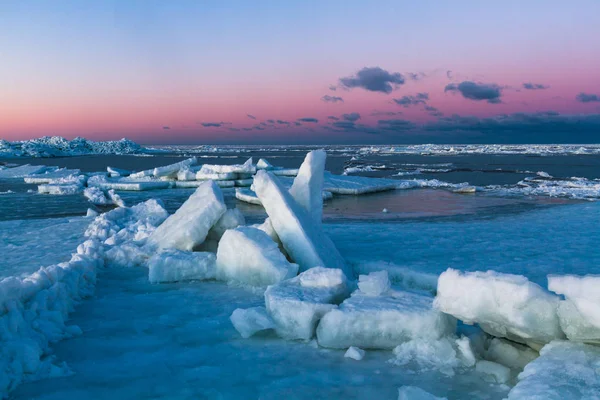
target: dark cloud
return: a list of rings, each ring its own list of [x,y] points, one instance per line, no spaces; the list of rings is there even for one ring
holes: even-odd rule
[[[228,128],[228,130],[233,131],[240,131],[240,130],[239,128],[235,128],[232,127]]]
[[[594,102],[600,102],[600,96],[595,94],[590,94],[582,92],[583,93],[579,93],[576,97],[576,100],[583,103]]]
[[[277,120],[277,122],[276,120],[277,124],[285,125],[289,125],[290,123],[290,122],[282,120]]]
[[[294,121],[295,126],[301,126],[302,124],[301,123],[296,121],[295,123]]]
[[[224,124],[226,124],[223,122],[204,122],[200,124],[204,127],[220,127]]]
[[[350,130],[355,129],[355,122],[349,121],[337,121],[331,124],[335,128],[347,130]]]
[[[335,103],[340,102],[344,102],[343,98],[338,96],[335,96],[325,95],[320,99],[325,102]]]
[[[391,116],[402,115],[402,112],[400,111],[375,111],[370,114],[372,116]]]
[[[330,85],[329,88],[329,90],[334,91],[338,90],[337,89],[337,86],[334,85]]]
[[[388,119],[384,120],[378,120],[378,128],[388,131],[409,131],[415,128],[415,124],[410,121],[402,119]]]
[[[265,128],[266,124],[263,123],[253,126],[253,130],[265,130]]]
[[[410,73],[407,73],[408,78],[412,80],[417,81],[421,79],[426,77],[426,75],[424,72],[412,73],[408,72]]]
[[[267,124],[266,122],[260,122],[259,125],[264,127],[268,125]]]
[[[272,119],[268,119],[267,122],[271,124],[274,124],[275,122],[276,121]]]
[[[350,112],[352,113],[343,114],[342,117],[344,120],[354,122],[360,119],[361,117],[359,113],[355,112]]]
[[[252,128],[241,128],[245,131],[251,131],[254,129]]]
[[[329,116],[327,117],[329,120],[338,121],[339,119],[339,118],[334,116]]]
[[[403,75],[399,73],[391,73],[379,67],[365,67],[357,72],[355,76],[344,77],[339,79],[341,86],[349,89],[356,88],[362,88],[369,91],[380,92],[388,94],[392,92],[397,87],[405,83],[405,79]]]
[[[449,84],[445,87],[445,91],[458,92],[465,98],[478,101],[485,100],[489,103],[494,104],[500,103],[501,92],[501,88],[499,85],[491,83],[478,83],[470,81],[464,81],[458,84],[454,83]]]
[[[163,126],[162,129],[165,130],[169,130],[172,129],[168,126]]]
[[[425,105],[424,108],[426,112],[430,115],[437,117],[439,117],[443,116],[443,113],[433,106]]]
[[[424,104],[430,99],[428,93],[418,93],[414,96],[404,96],[397,99],[392,99],[395,103],[404,107],[407,108],[415,105]]]
[[[247,117],[253,120],[256,120],[256,117],[254,115],[248,114],[247,113]]]
[[[302,122],[317,123],[318,123],[318,119],[309,117],[304,117],[306,118],[298,118],[298,121]]]
[[[529,90],[539,90],[548,89],[549,87],[549,86],[541,84],[537,84],[529,82],[523,83],[523,88]]]

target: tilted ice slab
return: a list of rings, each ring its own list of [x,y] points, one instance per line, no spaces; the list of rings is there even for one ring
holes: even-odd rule
[[[221,217],[227,210],[223,198],[222,193],[218,186],[212,181],[207,181],[197,188],[195,192],[184,202],[180,208],[157,228],[149,238],[149,243],[159,248],[173,248],[191,251],[195,246],[200,244],[205,240],[208,233],[211,228]]]
[[[131,172],[127,170],[108,166],[107,168],[107,172],[110,177],[123,177],[127,176],[131,174]]]
[[[259,171],[256,175],[254,184],[256,192],[264,207],[276,232],[289,256],[299,265],[302,272],[314,267],[321,266],[329,268],[339,268],[349,277],[353,277],[353,271],[345,262],[331,241],[325,234],[319,224],[315,224],[310,216],[293,198],[290,194],[279,182],[277,178],[264,171]]]
[[[173,249],[165,249],[154,254],[148,261],[149,275],[149,280],[151,283],[172,282],[191,280],[206,280],[215,278],[216,268],[215,266],[216,258],[214,254],[209,252],[192,252]]]
[[[230,317],[230,319],[234,327],[240,334],[244,338],[248,338],[259,332],[275,328],[275,324],[266,311],[265,307],[251,307],[253,308],[243,309],[239,308],[235,310]]]
[[[594,275],[580,276],[570,275],[560,276],[550,275],[548,278],[548,287],[552,291],[565,296],[565,300],[561,301],[558,307],[558,313],[560,324],[568,339],[578,341],[594,343],[600,343],[600,275]]]
[[[316,224],[320,224],[322,220],[323,202],[323,197],[322,193],[323,189],[324,171],[326,159],[326,154],[324,150],[316,150],[308,153],[303,162],[289,192],[299,205],[305,209]]]
[[[497,273],[493,271],[483,272],[462,272],[453,269],[449,269],[439,276],[435,306],[441,311],[452,315],[468,324],[478,323],[483,330],[493,336],[504,337],[517,342],[524,343],[536,349],[553,340],[563,338],[564,334],[561,329],[556,311],[559,301],[558,297],[546,291],[523,276]]]
[[[262,158],[257,162],[256,167],[257,169],[261,169],[270,170],[276,168],[265,159]]]
[[[346,278],[341,270],[316,267],[302,273],[296,277],[268,287],[265,293],[265,302],[267,310],[275,323],[277,332],[282,338],[309,340],[314,336],[316,326],[320,318],[332,309],[347,296],[349,291]]]
[[[456,322],[455,318],[432,308],[433,298],[419,294],[409,292],[390,290],[383,295],[373,296],[366,294],[359,290],[346,300],[337,308],[327,313],[321,320],[317,329],[317,338],[320,346],[334,348],[346,348],[353,346],[370,349],[391,349],[404,342],[417,338],[428,340],[435,340],[445,335],[453,334],[456,329]]]
[[[526,365],[524,371],[518,375],[519,383],[509,392],[508,400],[598,400],[600,396],[600,347],[566,341],[554,341],[541,348],[540,357]]]
[[[344,176],[336,175],[326,172],[324,176],[324,190],[335,194],[356,195],[391,190],[396,189],[401,182],[388,179],[361,177],[362,176]]]
[[[227,230],[220,239],[217,254],[217,278],[221,280],[238,282],[258,286],[264,286],[274,284],[297,275],[298,265],[289,263],[285,257],[280,251],[277,244],[264,231],[250,227],[239,227],[235,229]]]
[[[262,205],[262,204],[259,198],[257,197],[255,192],[250,189],[244,188],[238,188],[235,193],[235,197],[239,200],[248,203],[258,205]]]
[[[191,157],[191,158],[172,164],[165,166],[153,168],[153,176],[158,177],[172,177],[176,176],[180,169],[186,167],[193,165],[197,163],[197,157]]]

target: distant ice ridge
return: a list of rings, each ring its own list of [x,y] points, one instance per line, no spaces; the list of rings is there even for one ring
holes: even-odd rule
[[[96,142],[80,137],[70,140],[58,136],[50,137],[46,136],[41,138],[31,140],[10,142],[5,140],[0,140],[0,157],[37,157],[76,156],[92,154],[140,154],[152,152],[154,150],[147,149],[132,141],[127,139],[122,139],[118,141],[114,141]]]
[[[538,155],[542,156],[547,155],[567,155],[569,154],[592,155],[600,154],[600,145],[594,144],[549,144],[545,145],[541,144],[522,144],[524,145],[496,144],[446,145],[438,144],[421,144],[419,145],[391,146],[384,146],[386,145],[365,147],[360,148],[359,152],[365,154],[373,153],[388,154],[448,155],[473,154],[517,154]]]

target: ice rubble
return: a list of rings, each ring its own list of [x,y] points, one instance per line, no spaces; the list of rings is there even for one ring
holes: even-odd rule
[[[190,280],[205,280],[214,279],[216,274],[216,268],[215,266],[216,258],[214,254],[209,252],[193,252],[170,249],[165,249],[154,254],[148,261],[149,275],[149,280],[151,283],[174,282]]]
[[[550,275],[548,278],[548,286],[551,291],[564,295],[565,299],[561,301],[558,307],[558,315],[560,324],[568,339],[578,341],[600,344],[600,276],[596,275],[579,276],[571,275],[562,276]]]
[[[248,338],[259,332],[274,329],[275,325],[273,321],[267,313],[265,307],[252,307],[254,308],[242,309],[239,308],[234,311],[230,317],[230,319],[234,327],[240,334],[244,338]]]
[[[452,315],[468,324],[478,323],[484,331],[494,336],[507,338],[530,346],[537,349],[550,341],[564,337],[556,312],[559,301],[558,297],[546,291],[523,276],[497,273],[493,271],[483,272],[462,272],[453,269],[449,269],[439,276],[437,294],[434,305],[442,312]]]
[[[170,165],[161,167],[157,167],[153,169],[153,177],[173,177],[177,175],[180,169],[188,167],[197,163],[197,157],[193,157]]]
[[[277,244],[264,232],[258,229],[250,227],[239,227],[225,232],[219,242],[217,254],[217,278],[226,281],[231,281],[259,286],[264,286],[277,283],[283,280],[296,276],[298,269],[298,265],[289,263],[285,257],[280,251]]]
[[[348,277],[353,277],[353,272],[345,263],[343,259],[331,241],[324,233],[320,225],[312,223],[312,219],[308,214],[281,185],[276,178],[262,169],[255,176],[255,189],[270,219],[272,225],[288,254],[300,267],[301,272],[313,267],[320,266],[342,269]]]
[[[600,347],[567,341],[553,341],[542,348],[539,357],[525,366],[525,370],[518,375],[519,382],[509,391],[508,400],[562,400],[567,399],[590,400],[596,400],[600,398]]]
[[[219,187],[213,181],[207,181],[197,188],[196,190],[182,206],[162,224],[157,228],[149,239],[149,243],[159,248],[173,248],[190,251],[205,240],[211,227],[216,223],[227,210]]]
[[[154,150],[147,149],[127,139],[122,139],[118,141],[113,141],[97,142],[78,137],[70,141],[61,137],[56,136],[54,137],[44,137],[37,139],[22,141],[8,142],[10,141],[0,140],[0,156],[5,157],[37,157],[74,156],[94,154],[136,154],[157,152]]]
[[[329,311],[335,308],[337,304],[347,296],[349,291],[346,278],[340,269],[334,269],[315,267],[304,272],[296,277],[268,287],[265,293],[265,302],[267,311],[275,323],[275,329],[280,336],[287,339],[295,339],[310,340],[314,335],[316,326],[320,318]]]

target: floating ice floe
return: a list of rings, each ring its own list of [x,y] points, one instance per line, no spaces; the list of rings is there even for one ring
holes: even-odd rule
[[[258,169],[262,169],[269,170],[276,168],[274,166],[269,163],[266,159],[260,158],[256,165],[257,170]]]
[[[320,266],[331,268],[339,268],[349,277],[353,277],[353,271],[345,262],[331,241],[325,234],[319,224],[315,224],[309,214],[299,205],[285,188],[278,182],[277,178],[262,170],[256,174],[254,184],[256,192],[266,211],[273,227],[288,254],[300,267],[301,272],[313,267]]]
[[[221,217],[227,210],[223,198],[222,193],[218,186],[212,181],[207,181],[197,188],[195,192],[185,201],[181,207],[155,230],[149,239],[149,243],[159,248],[173,248],[190,251],[196,246],[201,244],[206,238],[210,229]]]
[[[173,249],[165,249],[154,254],[148,261],[149,275],[149,281],[153,283],[172,282],[192,280],[207,280],[215,278],[216,270],[215,264],[216,260],[215,254],[208,252],[192,252]]]
[[[59,183],[58,181],[62,179],[71,177],[75,176],[79,176],[81,171],[78,169],[55,169],[50,168],[46,173],[32,174],[28,175],[23,178],[25,183],[34,184],[40,184]]]
[[[245,217],[239,209],[235,208],[233,209],[227,209],[225,213],[221,217],[213,226],[209,232],[207,238],[219,241],[227,230],[232,229],[245,225]]]
[[[255,192],[250,189],[244,188],[238,188],[235,193],[235,197],[239,200],[248,203],[258,205],[262,205],[262,204],[259,198],[257,197]]]
[[[600,374],[598,370],[600,363],[600,347],[585,344],[566,341],[553,341],[542,348],[539,357],[525,366],[524,371],[519,374],[517,384],[509,393],[507,400],[521,400],[525,399],[538,400],[564,400],[568,399],[589,400],[597,400],[600,396]]]
[[[270,330],[275,328],[275,324],[268,314],[265,307],[252,307],[254,308],[242,309],[239,308],[234,311],[230,317],[230,319],[234,327],[240,334],[244,338],[248,338],[259,332]]]
[[[323,189],[334,194],[351,195],[357,195],[392,190],[398,188],[400,182],[396,180],[377,178],[371,178],[359,176],[344,176],[336,175],[326,172],[324,176],[324,180]]]
[[[89,178],[87,182],[88,187],[98,187],[105,190],[114,189],[112,190],[133,191],[140,191],[162,189],[166,189],[172,187],[172,182],[152,180],[144,180],[142,181],[132,180],[131,176],[126,178],[108,179],[105,176],[97,175]]]
[[[558,308],[558,315],[562,329],[570,340],[600,344],[600,275],[577,276],[573,275],[560,276],[550,275],[548,278],[548,286],[550,290],[556,293],[564,295],[565,300],[560,301]]]
[[[199,180],[195,181],[175,181],[174,186],[178,188],[196,188],[202,185],[202,184],[208,180]],[[210,180],[218,186],[222,188],[230,188],[235,186],[235,181],[231,180]]]
[[[225,232],[219,242],[217,254],[217,278],[226,281],[231,281],[258,286],[267,286],[296,276],[298,269],[298,265],[290,263],[280,251],[278,246],[264,231],[251,227],[239,227],[234,229],[230,229]]]
[[[175,177],[182,168],[191,166],[197,163],[197,157],[193,157],[170,165],[161,167],[157,167],[153,169],[153,173],[152,173],[154,177]]]
[[[38,186],[38,193],[42,194],[61,195],[71,195],[76,194],[82,192],[83,188],[80,184],[43,184]]]
[[[282,338],[309,340],[314,336],[316,326],[322,316],[337,306],[349,293],[347,281],[342,271],[338,269],[315,267],[304,272],[296,277],[268,287],[265,293],[265,302],[268,313],[275,323],[277,332]]]
[[[256,166],[254,166],[252,162],[252,157],[243,164],[231,165],[213,165],[205,164],[200,171],[201,173],[203,172],[207,174],[213,173],[238,174],[254,174],[256,171]]]
[[[528,345],[536,349],[553,340],[563,338],[564,334],[561,329],[556,311],[559,303],[559,298],[543,289],[523,276],[497,273],[493,271],[483,272],[463,272],[453,269],[449,269],[439,276],[435,305],[440,311],[452,315],[468,324],[477,323],[486,332],[493,336],[502,337]]]

